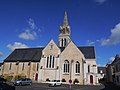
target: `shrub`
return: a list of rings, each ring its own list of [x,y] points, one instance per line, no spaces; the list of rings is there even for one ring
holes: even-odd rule
[[[13,76],[6,76],[6,81],[8,81],[8,82],[12,80],[13,78]]]
[[[66,80],[64,79],[62,79],[62,82],[66,82]]]
[[[73,83],[76,84],[74,83],[79,83],[78,79],[75,79]]]
[[[26,76],[24,75],[16,75],[14,79],[16,80],[22,78],[26,78]]]
[[[46,80],[46,81],[50,81],[48,77]]]

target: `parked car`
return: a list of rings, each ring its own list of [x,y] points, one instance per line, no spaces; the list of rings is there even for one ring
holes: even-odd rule
[[[23,78],[16,80],[14,83],[14,85],[31,85],[32,84],[32,80],[28,78]]]
[[[61,86],[62,84],[63,83],[59,80],[53,80],[49,82],[49,86]]]

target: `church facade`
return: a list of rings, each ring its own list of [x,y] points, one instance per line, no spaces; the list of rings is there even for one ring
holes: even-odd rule
[[[60,33],[58,37],[58,46],[52,39],[48,44],[45,48],[44,48],[42,52],[44,57],[42,58],[41,59],[40,65],[41,69],[39,69],[39,75],[38,79],[40,82],[44,82],[48,80],[60,80],[64,81],[68,84],[71,79],[73,83],[88,84],[96,84],[98,83],[97,78],[97,68],[95,55],[95,51],[93,46],[79,47],[71,40],[70,35],[70,27],[68,23],[67,17],[67,13],[65,11],[65,15],[64,18],[63,23],[60,27]]]
[[[15,55],[15,52],[16,50],[11,53],[4,61],[4,65],[3,76],[5,72],[6,73],[8,74],[8,72],[10,73],[9,69],[6,68],[10,65],[8,64],[14,63],[14,69],[18,67],[19,66],[16,66],[16,62],[18,63],[17,65],[23,65],[23,64],[19,64],[21,63],[25,63],[24,64],[24,68],[30,68],[24,70],[29,70],[24,72],[22,70],[18,72],[18,70],[14,71],[15,74],[12,75],[23,73],[25,76],[37,81],[38,82],[46,82],[52,80],[63,80],[61,81],[69,85],[69,81],[72,80],[72,83],[78,83],[82,85],[86,85],[88,84],[95,85],[98,83],[97,72],[97,67],[95,54],[95,50],[94,46],[86,46],[80,47],[78,46],[71,40],[70,35],[71,32],[69,24],[68,25],[67,13],[65,12],[63,23],[60,27],[60,33],[58,36],[58,45],[52,40],[48,43],[46,47],[34,49],[32,48],[25,49],[21,49],[17,51],[18,55],[17,54]],[[34,72],[32,67],[30,66],[36,64],[33,66],[37,68],[34,70]],[[24,51],[23,58],[21,54],[20,56],[19,54],[23,53]],[[26,51],[28,54],[25,54]],[[30,59],[29,54],[31,57]],[[11,54],[13,54],[14,52],[14,55]],[[32,54],[31,56],[30,53]],[[31,52],[29,52],[30,50]],[[28,63],[29,65],[28,67]],[[22,66],[21,67],[22,69]],[[18,73],[15,73],[16,72]],[[26,73],[27,72],[29,73]]]

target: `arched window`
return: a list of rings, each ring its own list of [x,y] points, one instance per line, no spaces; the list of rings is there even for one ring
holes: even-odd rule
[[[88,65],[88,74],[90,71],[90,65]]]
[[[80,73],[80,64],[77,60],[76,65],[76,73]]]
[[[47,57],[46,68],[54,68],[54,63],[55,57],[52,55],[51,55]]]
[[[64,46],[68,45],[67,44],[67,41],[65,37],[64,42]]]
[[[54,68],[54,57],[53,55],[52,64],[52,68]]]
[[[62,46],[61,44],[61,47],[63,47],[63,38],[61,41]]]
[[[51,68],[52,60],[52,55],[50,55],[49,66],[49,68]]]
[[[49,61],[49,57],[47,57],[47,62],[46,67],[48,68]]]
[[[64,73],[69,73],[69,62],[70,61],[66,60],[64,62]]]

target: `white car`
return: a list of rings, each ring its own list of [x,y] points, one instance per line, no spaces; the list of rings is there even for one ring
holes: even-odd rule
[[[53,80],[49,82],[49,86],[61,86],[62,84],[63,83],[59,80]]]

